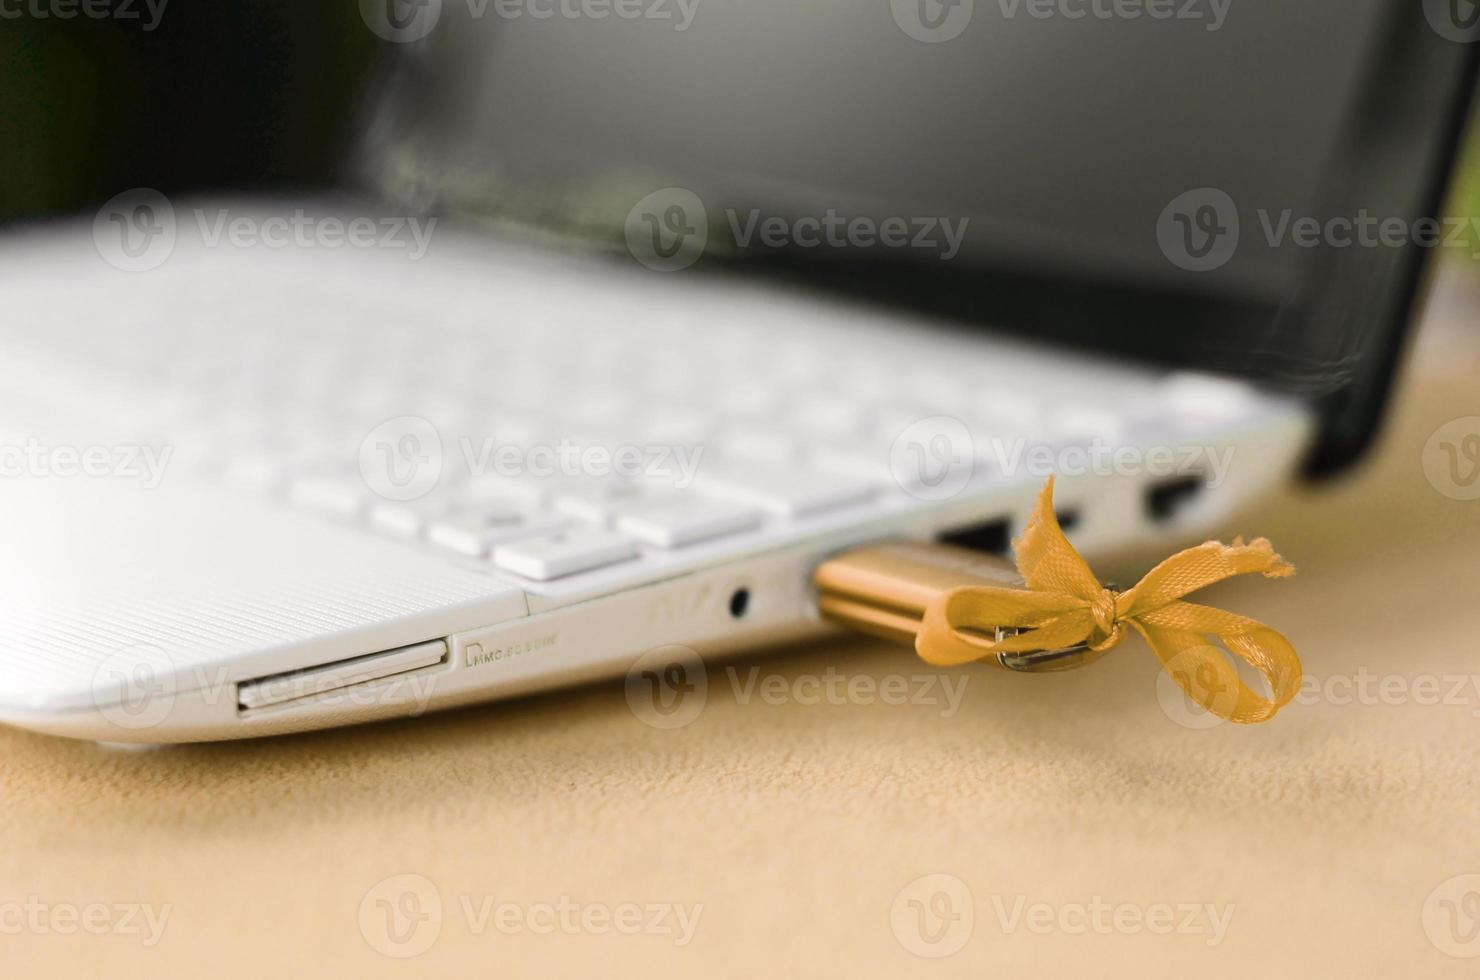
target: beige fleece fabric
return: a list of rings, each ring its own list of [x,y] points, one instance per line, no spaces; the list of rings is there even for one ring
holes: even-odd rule
[[[711,669],[705,709],[687,725],[664,731],[636,718],[619,683],[386,724],[260,741],[132,751],[0,729],[0,969],[6,977],[519,976],[1466,977],[1479,967],[1480,910],[1480,502],[1450,499],[1425,474],[1441,424],[1480,414],[1480,290],[1453,274],[1438,287],[1379,447],[1360,473],[1329,486],[1296,489],[1252,508],[1224,533],[1266,534],[1300,571],[1287,582],[1237,581],[1204,597],[1285,631],[1306,661],[1307,691],[1271,725],[1203,727],[1158,692],[1158,666],[1136,639],[1087,672],[1035,678],[923,667],[907,651],[849,639]],[[1106,571],[1126,582],[1159,556],[1137,555]]]

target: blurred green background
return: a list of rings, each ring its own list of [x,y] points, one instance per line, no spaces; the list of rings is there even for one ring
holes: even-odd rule
[[[331,177],[353,125],[357,94],[374,60],[379,42],[362,24],[355,2],[324,3],[301,0],[172,0],[155,19],[141,0],[135,0],[139,20],[39,17],[26,13],[30,6],[8,4],[0,33],[0,221],[90,209],[123,189],[148,185],[170,193],[212,189],[270,192],[319,187]]]

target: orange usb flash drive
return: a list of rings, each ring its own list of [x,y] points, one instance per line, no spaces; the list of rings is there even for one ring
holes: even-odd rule
[[[818,594],[818,609],[825,617],[859,632],[913,646],[928,605],[945,592],[968,586],[1023,588],[1025,583],[1012,564],[1003,558],[952,546],[909,542],[897,542],[859,549],[823,563],[813,575]],[[1041,673],[1077,669],[1103,657],[1083,644],[1063,649],[1022,653],[1001,653],[985,662],[1016,672]],[[998,626],[994,639],[1001,640],[1020,631]]]

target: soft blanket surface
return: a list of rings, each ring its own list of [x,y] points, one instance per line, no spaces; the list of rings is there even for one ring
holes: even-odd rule
[[[1158,666],[1138,640],[1080,674],[1021,679],[979,669],[935,671],[895,648],[847,640],[713,667],[705,710],[688,726],[663,731],[635,718],[620,684],[385,724],[256,742],[131,751],[0,729],[0,957],[6,977],[79,976],[623,976],[1462,977],[1478,969],[1480,924],[1480,504],[1442,496],[1424,475],[1425,444],[1444,422],[1480,413],[1480,292],[1452,277],[1438,288],[1381,444],[1361,472],[1332,486],[1297,489],[1253,508],[1224,534],[1267,535],[1300,572],[1288,582],[1238,581],[1204,598],[1282,629],[1306,661],[1307,692],[1266,727],[1186,727],[1158,693]],[[1104,572],[1126,582],[1158,555],[1134,555]]]

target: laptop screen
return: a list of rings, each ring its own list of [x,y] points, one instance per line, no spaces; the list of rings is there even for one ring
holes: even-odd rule
[[[1357,190],[1346,235],[1377,239],[1384,208],[1409,211],[1432,204],[1415,191],[1438,151],[1422,148],[1440,124],[1401,107],[1390,110],[1420,135],[1386,131],[1381,138],[1414,152],[1382,162],[1353,159],[1352,133],[1373,93],[1422,87],[1417,73],[1392,67],[1399,32],[1459,50],[1432,19],[1449,1],[1415,5],[1366,0],[572,0],[387,0],[391,8],[436,17],[421,44],[401,44],[389,94],[379,104],[369,147],[379,183],[528,228],[571,234],[620,249],[634,219],[646,220],[656,243],[700,228],[688,211],[702,208],[709,264],[728,256],[785,260],[812,277],[868,289],[885,269],[899,297],[929,301],[948,289],[978,291],[949,312],[1093,346],[1122,340],[1128,352],[1263,376],[1284,372],[1304,391],[1348,384],[1355,325],[1315,326],[1289,314],[1309,299],[1310,269],[1328,245],[1334,169],[1362,169],[1411,183],[1400,195]],[[1186,301],[1156,315],[1099,321],[1077,335],[1066,319],[1099,319],[1108,306],[1087,298],[1071,311],[1031,298],[1004,304],[996,299],[1017,282],[1072,284],[1097,283]],[[1453,99],[1437,84],[1414,104],[1437,107]],[[1388,247],[1380,260],[1396,279],[1400,250]]]
[[[1374,0],[895,0],[634,0],[624,7],[592,0],[447,0],[434,40],[457,107],[438,142],[439,166],[501,177],[505,195],[533,195],[545,206],[564,189],[576,207],[627,182],[640,191],[644,178],[695,190],[717,225],[710,237],[757,243],[746,227],[778,216],[790,222],[835,211],[845,238],[848,221],[904,219],[921,243],[897,248],[904,259],[1035,266],[1277,296],[1291,287],[1294,267],[1261,226],[1313,213],[1318,182],[1361,84],[1384,4]],[[1211,275],[1190,278],[1162,253],[1156,229],[1163,210],[1178,194],[1203,188],[1220,190],[1253,220],[1234,256]],[[953,223],[931,235],[922,231],[931,218]]]

